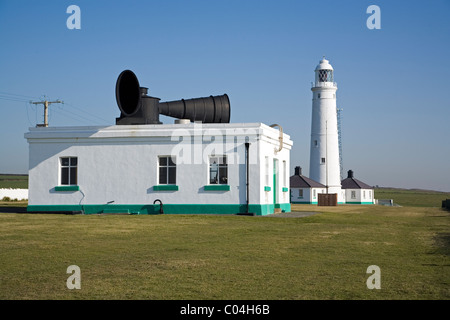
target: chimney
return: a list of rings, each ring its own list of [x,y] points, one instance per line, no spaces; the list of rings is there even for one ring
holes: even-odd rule
[[[352,178],[353,180],[353,172],[354,171],[350,170],[348,172],[348,178]]]
[[[302,174],[301,169],[301,167],[300,166],[296,166],[295,169],[295,175],[301,176],[300,175]]]

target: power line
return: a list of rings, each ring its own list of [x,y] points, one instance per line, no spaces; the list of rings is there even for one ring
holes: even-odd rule
[[[14,97],[7,97],[7,96],[5,97],[0,95],[0,99],[3,100],[13,101],[18,102],[28,102],[28,100],[16,98]]]
[[[94,117],[106,123],[110,122],[106,120],[105,119],[98,116],[92,113],[86,111],[78,107],[73,104],[69,103],[64,103],[64,104],[72,107],[86,114],[87,115],[91,116],[89,117]]]
[[[92,122],[92,119],[87,118],[81,115],[71,112],[68,110],[60,108],[56,109],[53,109],[54,112],[58,112],[62,115],[77,121],[83,121]],[[81,119],[74,118],[73,116],[80,118]],[[82,119],[84,120],[79,120]]]
[[[6,92],[0,91],[0,95],[14,96],[19,97],[32,99],[36,99],[36,97],[35,97],[19,94],[10,93]]]
[[[67,114],[62,114],[67,117],[78,121],[82,121],[82,119],[91,123],[96,123],[92,118],[99,120],[103,123],[107,124],[109,121],[101,117],[87,111],[71,103],[66,103],[60,100],[54,101],[48,101],[47,95],[42,95],[38,98],[21,94],[10,93],[2,91],[0,91],[0,100],[3,100],[17,102],[25,102],[31,105],[42,104],[44,105],[44,124],[37,126],[48,126],[48,121],[51,114],[48,110],[48,106],[53,103],[59,103],[67,105],[79,111],[88,116],[88,117],[77,114],[69,111],[60,107],[56,109],[52,108],[53,111],[59,111],[68,113],[76,117],[75,118]],[[29,98],[41,101],[35,102],[29,100]],[[30,121],[27,107],[27,116],[30,123]],[[48,103],[47,107],[45,107],[45,101],[49,102]],[[37,116],[36,118],[36,124],[37,122]]]

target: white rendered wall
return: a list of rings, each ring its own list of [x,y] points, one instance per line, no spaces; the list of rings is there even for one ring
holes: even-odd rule
[[[318,194],[325,193],[326,193],[326,188],[302,188],[303,190],[303,198],[298,197],[300,188],[293,188],[291,194],[291,202],[296,203],[308,203],[317,204],[318,200]]]
[[[303,197],[299,197],[299,192],[300,188],[292,188],[291,191],[291,202],[294,203],[308,203],[308,204],[312,202],[312,192],[311,188],[301,188],[303,191]]]
[[[336,102],[336,94],[337,87],[333,85],[317,86],[312,88],[313,94],[312,116],[311,129],[310,164],[310,178],[328,187],[328,193],[338,193],[338,202],[343,203],[345,200],[341,187],[340,173],[339,150],[337,121]],[[325,158],[325,163],[322,162],[322,158]]]
[[[91,127],[55,128],[30,128],[30,132],[25,135],[29,143],[29,205],[98,204],[105,204],[112,201],[116,204],[152,204],[155,199],[160,199],[163,203],[190,204],[246,204],[246,186],[245,141],[250,142],[250,204],[261,204],[264,198],[264,186],[262,182],[261,156],[266,155],[286,161],[286,168],[289,168],[289,151],[292,145],[288,135],[284,135],[284,149],[274,156],[274,150],[278,145],[278,130],[258,123],[254,124],[203,124],[201,127],[195,124]],[[204,186],[209,184],[209,158],[211,154],[228,156],[228,183],[231,191],[205,191]],[[59,185],[59,157],[78,157],[78,185],[81,191],[69,192],[56,192],[55,187]],[[158,185],[158,156],[175,155],[177,159],[176,180],[179,191],[154,191],[153,186]],[[288,203],[287,192],[283,195],[281,182],[277,190],[281,201]]]
[[[354,203],[374,203],[374,190],[372,189],[345,189],[345,193],[346,201],[348,203],[356,202]],[[354,192],[355,197],[352,198],[352,192]]]
[[[274,204],[274,185],[273,181],[274,167],[274,160],[276,160],[277,167],[275,168],[276,176],[276,203],[290,203],[289,194],[290,196],[289,186],[290,150],[293,142],[289,140],[289,136],[284,134],[283,147],[281,151],[278,151],[280,145],[279,140],[279,133],[278,128],[267,128],[271,132],[262,138],[261,136],[259,155],[259,176],[260,186],[258,190],[260,204]],[[265,160],[267,156],[268,162],[268,168],[266,169]],[[265,187],[270,187],[269,191],[264,190]],[[268,170],[268,180],[266,176],[267,173],[266,170]]]
[[[19,200],[27,200],[28,198],[28,189],[18,189],[2,188],[4,189],[0,189],[0,202],[4,197],[8,197],[12,200],[16,199]]]

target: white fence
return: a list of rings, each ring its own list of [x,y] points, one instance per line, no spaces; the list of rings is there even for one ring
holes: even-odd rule
[[[28,198],[28,189],[0,189],[0,201],[5,197],[7,197],[11,199],[12,200],[16,199],[19,200],[27,200]]]

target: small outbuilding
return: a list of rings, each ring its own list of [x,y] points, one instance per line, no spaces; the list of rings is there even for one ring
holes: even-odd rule
[[[326,193],[326,186],[303,175],[301,167],[297,166],[295,169],[295,174],[290,177],[290,185],[291,193],[290,195],[291,203],[298,204],[317,204],[318,200],[318,193]]]
[[[345,198],[347,204],[374,204],[374,188],[363,182],[359,180],[354,178],[354,174],[352,170],[348,170],[348,177],[341,182],[342,188],[345,192]]]
[[[99,214],[104,213],[158,214],[162,208],[165,213],[246,214],[265,215],[280,211],[290,212],[289,194],[287,182],[291,144],[289,136],[276,129],[261,123],[189,123],[183,124],[121,125],[98,127],[44,127],[32,128],[24,135],[29,144],[29,212],[78,212]]]
[[[230,105],[228,95],[223,95],[163,102],[159,98],[148,96],[148,87],[141,87],[135,74],[130,70],[124,70],[117,79],[115,92],[120,114],[113,126],[48,127],[47,125],[29,129],[25,136],[29,144],[29,197],[27,211],[32,212],[78,212],[86,214],[245,214],[264,215],[282,211],[290,212],[289,191],[287,183],[290,152],[293,143],[278,124],[268,125],[261,123],[230,123]],[[175,118],[174,124],[163,124],[159,119],[160,114]]]

